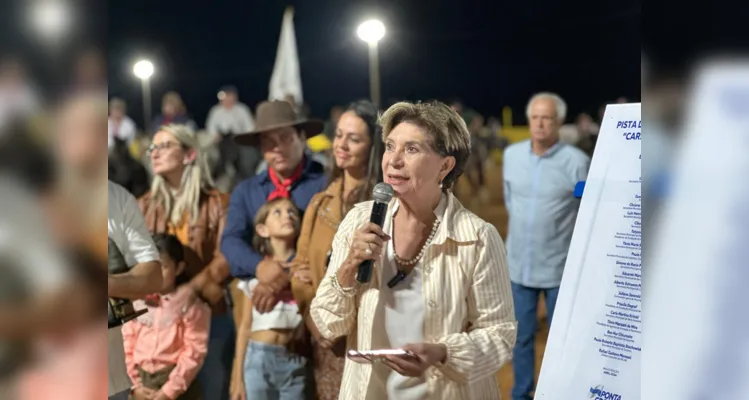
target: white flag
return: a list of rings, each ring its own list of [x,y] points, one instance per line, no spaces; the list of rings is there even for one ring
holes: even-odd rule
[[[274,68],[270,82],[269,89],[269,100],[286,100],[286,97],[290,95],[294,97],[295,103],[299,105],[303,104],[303,99],[301,79],[293,21],[293,8],[289,7],[284,14]]]

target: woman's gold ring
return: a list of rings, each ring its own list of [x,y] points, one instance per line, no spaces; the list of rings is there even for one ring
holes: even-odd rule
[[[367,244],[367,250],[366,248],[365,252],[367,255],[372,255],[373,253],[371,249],[370,244]]]

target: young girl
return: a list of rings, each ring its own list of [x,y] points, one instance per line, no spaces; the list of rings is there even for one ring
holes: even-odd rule
[[[122,326],[126,366],[133,385],[133,390],[130,396],[130,400],[201,400],[201,390],[195,379],[207,352],[210,321],[210,308],[202,302],[194,300],[190,288],[183,284],[189,282],[189,278],[185,275],[184,247],[174,235],[159,234],[154,236],[155,244],[161,253],[163,282],[164,286],[162,292],[147,299],[134,302],[135,309],[147,308],[149,312]]]
[[[268,399],[297,400],[307,398],[308,389],[307,359],[301,355],[299,349],[291,349],[297,341],[305,333],[303,320],[292,294],[290,286],[281,292],[279,301],[271,312],[261,315],[253,306],[251,302],[252,290],[257,286],[257,279],[240,282],[239,286],[245,293],[242,317],[238,332],[234,372],[243,376],[235,376],[231,399],[261,400]],[[268,202],[259,209],[254,222],[255,230],[253,245],[258,252],[269,258],[282,262],[288,262],[293,258],[300,227],[300,212],[290,200],[285,198],[278,198]],[[293,271],[294,285],[300,280],[308,280],[308,271]]]

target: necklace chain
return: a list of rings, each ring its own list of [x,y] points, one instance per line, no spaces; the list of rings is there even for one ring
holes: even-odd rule
[[[400,265],[405,266],[412,266],[416,264],[423,256],[426,249],[429,245],[433,239],[436,233],[437,229],[439,225],[439,220],[435,219],[430,233],[427,239],[417,255],[412,259],[408,260],[404,260],[400,258],[393,247],[393,253],[395,261]]]

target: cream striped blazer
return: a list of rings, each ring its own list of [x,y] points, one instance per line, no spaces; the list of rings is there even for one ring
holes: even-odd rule
[[[499,369],[510,360],[516,337],[517,324],[515,320],[505,247],[495,227],[465,209],[450,192],[447,206],[438,229],[422,260],[425,342],[444,343],[449,353],[444,364],[429,368],[426,372],[430,399],[469,400],[499,399],[500,395],[496,375]],[[379,301],[380,280],[391,278],[381,276],[380,261],[376,262],[372,279],[368,284],[358,286],[356,296],[346,295],[330,281],[347,256],[354,231],[369,220],[373,203],[369,201],[357,205],[347,215],[339,227],[333,242],[333,254],[326,274],[311,305],[311,316],[323,336],[330,339],[348,334],[347,349],[372,350],[373,344],[387,337],[384,325],[374,324],[376,313],[382,313],[383,306]],[[370,365],[346,360],[339,398],[349,400],[379,400],[385,398],[384,384]],[[393,199],[388,209],[384,230],[388,231],[397,199]],[[379,364],[376,368],[387,368]]]

